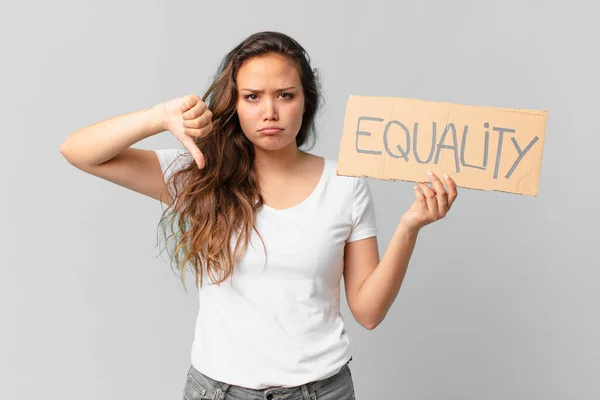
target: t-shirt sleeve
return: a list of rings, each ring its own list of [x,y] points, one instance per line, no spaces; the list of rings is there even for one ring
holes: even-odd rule
[[[346,242],[352,242],[374,236],[377,234],[374,205],[367,179],[360,177],[355,177],[353,185],[353,191],[354,195],[352,215],[352,229]]]
[[[168,182],[169,177],[175,172],[187,166],[193,159],[193,158],[187,149],[157,149],[156,151],[165,182]],[[174,195],[174,185],[172,182],[169,188],[170,192]]]

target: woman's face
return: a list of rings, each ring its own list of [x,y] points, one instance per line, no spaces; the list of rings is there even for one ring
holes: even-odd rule
[[[283,56],[276,54],[269,54],[248,59],[238,70],[237,79],[238,94],[236,107],[241,127],[246,137],[258,148],[267,151],[281,150],[290,146],[296,147],[296,137],[301,127],[304,110],[304,96],[300,78],[297,70],[290,60]]]

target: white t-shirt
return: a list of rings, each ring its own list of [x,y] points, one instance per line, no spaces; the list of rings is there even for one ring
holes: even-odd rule
[[[288,387],[297,386],[336,375],[351,356],[352,341],[344,326],[344,319],[340,312],[340,290],[344,264],[343,259],[345,243],[376,236],[376,224],[372,199],[367,180],[363,178],[336,176],[336,161],[326,159],[324,172],[313,192],[301,204],[282,210],[277,210],[265,205],[257,213],[256,226],[266,244],[267,262],[260,238],[254,231],[248,249],[240,263],[235,266],[233,278],[215,286],[205,274],[203,287],[199,289],[199,307],[190,361],[195,369],[215,380],[247,388],[262,389],[273,386]],[[193,160],[186,150],[165,149],[156,150],[165,176]]]

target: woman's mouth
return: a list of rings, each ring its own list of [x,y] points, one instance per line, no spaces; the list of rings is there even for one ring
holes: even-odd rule
[[[265,135],[273,135],[278,133],[283,130],[281,128],[273,127],[267,127],[269,128],[264,128],[260,130],[261,133]]]

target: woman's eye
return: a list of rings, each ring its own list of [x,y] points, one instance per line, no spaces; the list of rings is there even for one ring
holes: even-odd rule
[[[285,99],[291,99],[294,97],[293,94],[289,93],[281,93],[280,96]],[[250,100],[257,100],[258,98],[256,94],[249,94],[245,96],[245,99]]]

